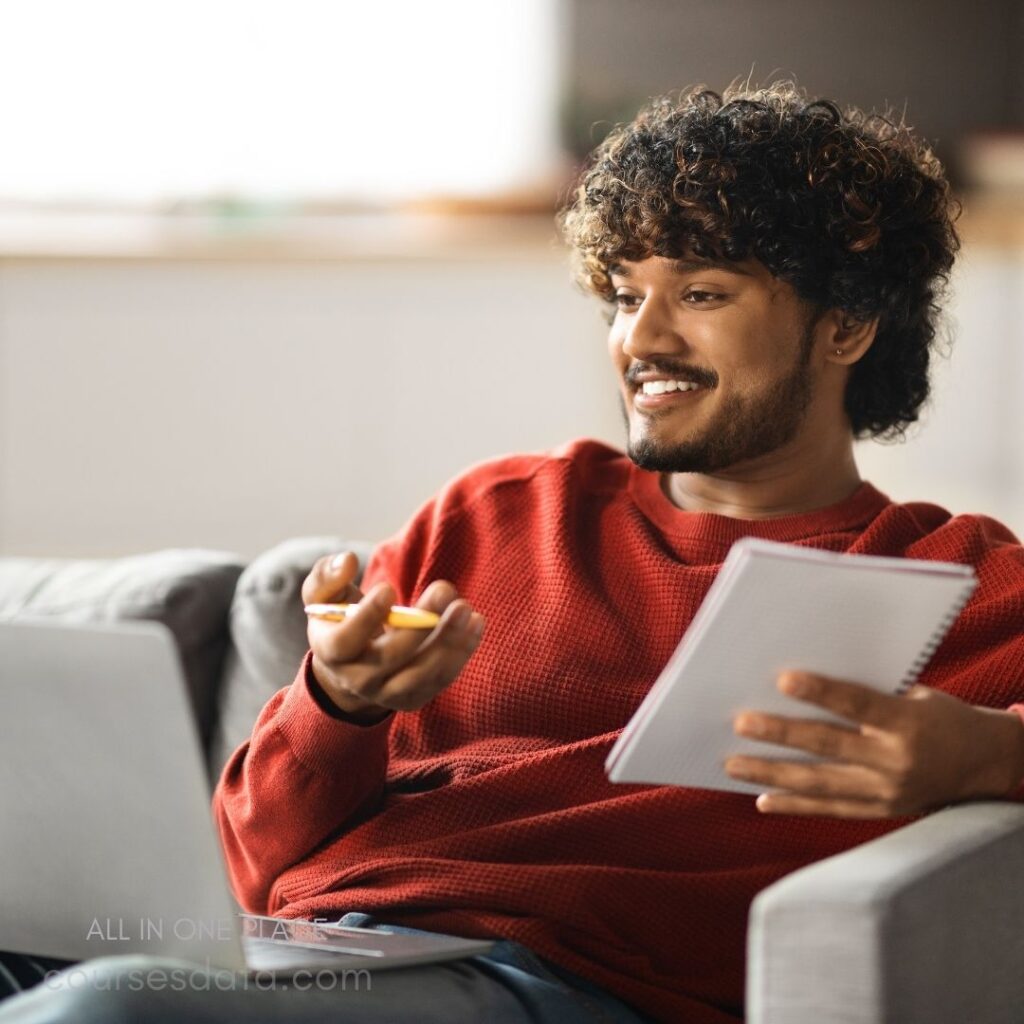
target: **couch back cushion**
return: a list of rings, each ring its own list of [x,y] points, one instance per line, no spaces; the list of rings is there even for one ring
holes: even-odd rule
[[[152,620],[164,624],[173,632],[181,657],[203,747],[207,749],[227,647],[227,619],[234,591],[245,564],[236,554],[202,549],[169,549],[113,559],[56,559],[13,557],[0,558],[0,617],[7,619],[24,615],[53,617],[75,622],[109,622],[121,620]]]
[[[231,645],[227,655],[214,731],[209,749],[209,772],[214,781],[235,749],[248,739],[261,710],[274,693],[292,682],[308,648],[301,588],[314,563],[322,556],[350,549],[360,558],[357,585],[373,545],[364,541],[349,541],[333,536],[292,538],[261,554],[243,572],[237,585],[229,616]]]

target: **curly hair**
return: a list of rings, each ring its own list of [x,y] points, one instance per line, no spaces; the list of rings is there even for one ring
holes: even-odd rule
[[[852,368],[843,402],[856,438],[901,439],[929,395],[928,367],[941,305],[960,241],[953,224],[962,210],[932,149],[888,113],[865,113],[851,106],[843,114],[831,100],[812,100],[795,83],[784,79],[759,89],[733,83],[720,95],[702,85],[651,100],[630,123],[617,125],[596,148],[558,213],[558,223],[573,255],[575,282],[610,303],[614,294],[608,270],[621,260],[640,261],[652,255],[738,261],[753,256],[819,314],[836,307],[857,323],[880,319],[874,343]]]

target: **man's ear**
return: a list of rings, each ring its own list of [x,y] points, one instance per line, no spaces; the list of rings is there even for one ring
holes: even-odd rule
[[[879,323],[878,317],[868,321],[858,321],[837,308],[827,312],[825,319],[830,329],[826,333],[824,354],[826,361],[849,366],[859,361],[870,347],[876,336]]]

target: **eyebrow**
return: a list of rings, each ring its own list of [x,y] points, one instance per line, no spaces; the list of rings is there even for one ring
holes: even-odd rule
[[[672,262],[672,268],[675,273],[682,274],[705,270],[719,270],[745,276],[754,276],[751,272],[734,263],[719,261],[691,259],[677,259]],[[631,276],[630,272],[624,265],[616,263],[608,268],[608,274],[627,278]]]

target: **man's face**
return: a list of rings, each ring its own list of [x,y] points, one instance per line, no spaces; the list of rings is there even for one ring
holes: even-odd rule
[[[757,260],[749,259],[723,269],[686,264],[655,255],[640,262],[623,262],[612,269],[616,309],[609,335],[610,353],[623,382],[621,400],[628,433],[627,455],[642,468],[673,473],[715,473],[778,450],[798,438],[807,427],[807,412],[814,396],[815,375],[812,365],[814,326],[807,306],[799,301],[791,286],[773,277]],[[682,382],[686,388],[644,395],[643,381]]]

